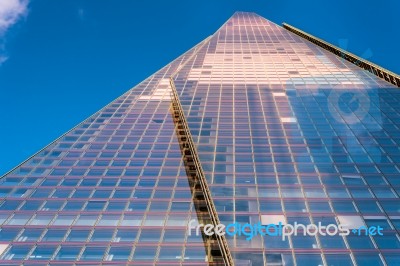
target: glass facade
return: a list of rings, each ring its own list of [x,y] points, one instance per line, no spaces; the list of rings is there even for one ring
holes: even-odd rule
[[[400,147],[400,90],[391,84],[255,14],[238,12],[233,15],[217,32],[98,112],[6,175],[0,181],[0,265],[7,265],[88,265],[92,264],[113,265],[129,264],[142,265],[192,265],[223,264],[210,249],[210,240],[187,229],[192,218],[198,223],[208,220],[206,208],[196,199],[178,132],[179,127],[174,120],[171,105],[175,91],[187,125],[220,222],[226,224],[287,223],[348,225],[350,230],[363,226],[382,226],[384,235],[292,235],[283,241],[280,236],[258,234],[247,241],[245,234],[225,237],[236,265],[398,265],[400,258]]]
[[[398,231],[400,204],[399,198],[400,186],[399,157],[400,91],[395,86],[270,22],[254,14],[237,12],[173,78],[192,135],[222,224],[229,224],[233,222],[255,224],[264,218],[272,220],[276,218],[284,223],[323,224],[336,224],[353,219],[366,226],[381,224],[384,229],[384,236],[292,236],[283,242],[280,237],[258,235],[249,240],[244,236],[227,237],[232,254],[239,265],[389,265],[398,258],[400,245]]]
[[[197,218],[185,169],[182,162],[180,150],[170,109],[171,102],[168,77],[186,60],[204,44],[201,43],[120,97],[0,179],[0,265],[75,265],[124,265],[130,261],[138,265],[154,265],[154,261],[167,265],[192,264],[205,264],[206,251],[202,238],[188,236],[186,228],[188,221]]]

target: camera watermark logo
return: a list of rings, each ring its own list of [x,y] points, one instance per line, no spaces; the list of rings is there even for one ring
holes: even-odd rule
[[[334,119],[341,123],[344,119],[348,124],[353,124],[360,123],[368,113],[371,105],[370,98],[367,92],[362,90],[346,91],[338,91],[332,90],[328,98],[328,107],[330,112]]]

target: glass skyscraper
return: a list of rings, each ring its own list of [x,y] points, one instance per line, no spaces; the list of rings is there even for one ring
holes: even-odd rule
[[[34,155],[0,179],[0,265],[308,265],[400,265],[400,103],[399,76],[342,51],[288,25],[283,28],[253,13],[237,12],[218,31]],[[284,224],[346,225],[349,235],[319,233],[290,235],[283,240],[273,226],[249,237],[250,227],[241,234],[207,235],[204,231],[196,232],[195,225],[206,224],[267,225]],[[382,228],[378,234],[366,231],[372,227]]]

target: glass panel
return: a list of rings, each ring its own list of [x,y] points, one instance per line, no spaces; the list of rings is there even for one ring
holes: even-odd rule
[[[321,255],[313,254],[296,254],[296,258],[297,266],[316,266],[323,265],[322,259]]]
[[[114,215],[103,215],[98,223],[98,226],[114,226],[118,225],[120,218],[120,216]]]
[[[86,247],[80,259],[80,260],[87,261],[102,261],[106,247]]]
[[[138,229],[119,229],[117,232],[114,242],[132,242],[136,240],[138,232]]]
[[[75,225],[88,226],[93,226],[96,222],[98,218],[98,216],[96,215],[80,215]]]
[[[66,240],[68,241],[75,242],[86,242],[89,235],[91,231],[92,230],[86,230],[72,229],[70,233],[68,235]]]
[[[7,228],[3,228],[1,229],[0,230],[0,237],[1,241],[12,241],[17,235],[20,231],[20,229]]]
[[[27,222],[31,217],[31,215],[29,214],[15,214],[8,222],[7,224],[10,225],[25,225]]]
[[[17,241],[24,242],[28,241],[31,242],[38,241],[43,232],[43,229],[25,229],[22,234],[18,237]]]
[[[350,248],[355,249],[373,249],[374,247],[374,246],[369,236],[365,236],[361,235],[360,236],[356,235],[348,235],[347,238]]]
[[[115,247],[111,247],[108,253],[108,255],[107,260],[112,261],[128,261],[132,248],[130,247],[117,247],[113,246]]]
[[[354,265],[351,259],[350,255],[346,254],[326,254],[325,256],[326,262],[327,260],[328,265],[333,266],[352,266]]]
[[[32,247],[30,246],[12,246],[8,251],[1,256],[1,259],[4,260],[23,260],[28,254]]]
[[[29,259],[36,260],[49,260],[52,256],[56,248],[55,246],[37,246],[35,250],[33,251],[29,257]]]
[[[161,236],[162,230],[160,229],[142,229],[139,240],[141,242],[159,242]]]
[[[382,236],[378,235],[376,235],[373,237],[375,241],[380,249],[400,249],[400,242],[397,235],[387,233]]]
[[[62,241],[67,231],[68,230],[56,229],[49,229],[41,240],[42,241],[47,241],[56,242]]]
[[[155,258],[157,250],[157,247],[151,247],[141,246],[137,246],[134,253],[133,260],[134,261],[153,261]]]
[[[356,261],[358,265],[373,266],[379,266],[384,265],[379,255],[380,254],[360,253],[355,253],[354,256]]]
[[[95,230],[92,236],[90,241],[95,242],[110,242],[112,239],[114,231],[112,230],[102,230],[99,229]]]
[[[82,247],[68,246],[62,246],[55,257],[55,260],[68,261],[72,261],[76,260],[80,252],[81,248]]]
[[[162,247],[159,254],[159,260],[162,261],[181,261],[182,259],[182,248],[176,247]]]

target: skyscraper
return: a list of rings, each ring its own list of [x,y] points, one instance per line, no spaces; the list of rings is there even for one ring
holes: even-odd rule
[[[344,265],[394,265],[399,262],[400,199],[400,96],[398,76],[287,25],[282,28],[255,14],[238,12],[233,15],[217,32],[71,130],[8,173],[0,181],[0,265],[127,265]],[[319,232],[300,230],[297,235],[286,235],[284,240],[278,226],[294,224],[328,226],[335,230],[343,224],[350,233],[341,236],[338,231],[328,235],[326,229]],[[254,226],[226,234],[208,236],[204,229],[196,232],[197,224]]]

